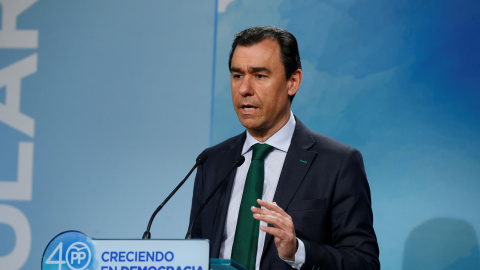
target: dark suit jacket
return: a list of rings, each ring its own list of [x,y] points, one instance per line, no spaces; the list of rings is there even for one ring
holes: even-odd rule
[[[297,119],[296,126],[290,147],[287,154],[274,197],[274,201],[292,217],[297,237],[305,243],[306,259],[302,269],[380,269],[378,258],[379,251],[374,229],[369,186],[366,177],[361,154],[355,149],[325,136],[311,131]],[[226,175],[231,168],[235,158],[240,155],[246,136],[244,132],[204,151],[209,157],[204,164],[198,167],[194,188],[192,207],[192,214],[196,212],[199,206]],[[235,170],[229,177],[229,181],[212,199],[202,211],[194,226],[192,237],[209,239],[211,244],[211,257],[215,258],[219,256],[220,247],[223,240],[225,221],[235,174]],[[292,269],[289,265],[280,259],[272,236],[267,234],[260,269]]]

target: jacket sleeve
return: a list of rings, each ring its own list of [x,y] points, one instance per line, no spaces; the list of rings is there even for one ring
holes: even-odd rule
[[[362,156],[356,149],[351,147],[346,150],[345,155],[339,169],[331,197],[330,204],[330,223],[331,245],[319,244],[312,241],[302,239],[305,245],[306,259],[302,269],[376,269],[380,269],[379,257],[379,250],[375,233],[373,227],[373,216],[371,206],[371,195],[364,168]]]

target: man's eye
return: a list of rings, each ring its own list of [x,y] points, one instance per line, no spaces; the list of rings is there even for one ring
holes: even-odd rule
[[[264,78],[267,76],[260,74],[255,75],[258,77],[256,78]]]
[[[239,74],[233,74],[232,77],[236,79],[241,78],[241,75]]]

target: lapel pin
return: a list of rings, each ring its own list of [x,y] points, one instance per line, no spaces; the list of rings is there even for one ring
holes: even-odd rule
[[[300,162],[307,163],[307,161],[301,160],[300,161]]]

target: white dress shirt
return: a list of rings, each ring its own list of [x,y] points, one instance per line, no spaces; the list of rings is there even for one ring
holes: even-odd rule
[[[274,196],[285,159],[295,128],[296,123],[292,112],[290,118],[283,127],[263,143],[271,145],[275,149],[265,158],[265,173],[262,200],[269,202],[273,201]],[[262,142],[258,141],[247,132],[245,142],[243,146],[242,154],[245,158],[244,164],[238,168],[236,174],[232,190],[226,221],[223,240],[220,251],[220,258],[230,259],[241,201],[246,178],[251,161],[252,155],[252,145]],[[255,269],[259,270],[261,256],[263,251],[266,233],[259,229],[259,235]],[[299,247],[295,256],[295,262],[287,262],[295,268],[299,268],[305,259],[304,244],[299,240]],[[261,221],[259,225],[268,226],[265,222]]]

